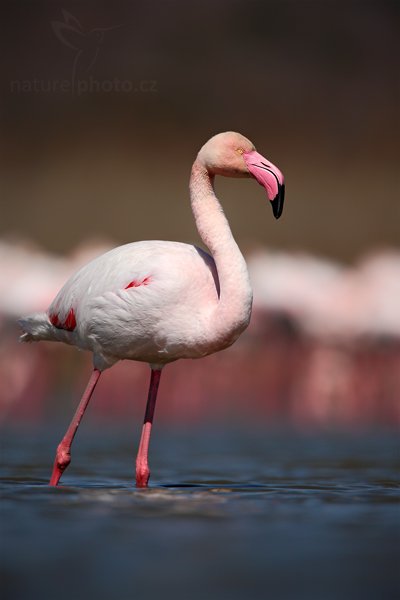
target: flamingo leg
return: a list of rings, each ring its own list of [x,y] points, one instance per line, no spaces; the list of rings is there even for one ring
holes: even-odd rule
[[[72,443],[84,413],[87,407],[93,392],[102,372],[95,368],[93,371],[75,414],[62,440],[58,446],[52,473],[49,485],[56,487],[63,473],[70,463],[71,461],[71,457],[70,452]]]
[[[161,375],[161,369],[151,369],[151,377],[146,409],[140,442],[136,462],[136,487],[147,487],[150,475],[150,472],[148,464],[148,452],[152,425],[153,421],[158,389]]]

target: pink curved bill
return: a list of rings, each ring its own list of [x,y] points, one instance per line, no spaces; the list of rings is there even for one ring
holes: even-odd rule
[[[271,202],[274,216],[278,218],[282,215],[285,191],[284,178],[282,172],[272,163],[256,151],[251,151],[243,154],[246,165],[251,175],[255,177],[259,184],[265,188],[268,197]]]

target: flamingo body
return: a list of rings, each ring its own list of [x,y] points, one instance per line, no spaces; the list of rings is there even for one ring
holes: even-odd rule
[[[114,249],[91,261],[68,280],[45,313],[40,313],[21,319],[22,341],[61,341],[93,352],[94,370],[73,420],[58,448],[50,484],[56,485],[70,461],[70,447],[79,424],[102,371],[121,359],[128,359],[149,362],[152,372],[148,401],[136,467],[137,486],[146,487],[150,473],[147,462],[149,440],[161,370],[166,363],[182,358],[197,358],[224,349],[233,343],[250,322],[252,294],[246,263],[235,241],[214,189],[214,175],[233,177],[253,177],[265,188],[276,218],[282,213],[284,194],[283,176],[279,169],[257,152],[251,142],[237,132],[226,132],[212,137],[201,149],[193,165],[190,180],[190,195],[192,210],[200,236],[212,255],[194,246],[177,242],[149,241],[131,243]]]
[[[48,340],[65,342],[93,352],[95,366],[102,370],[121,359],[129,359],[162,365],[180,358],[197,358],[218,350],[232,343],[240,333],[234,326],[226,329],[223,336],[217,336],[211,326],[213,309],[218,305],[219,284],[215,264],[211,256],[199,248],[185,243],[159,241],[144,241],[127,244],[114,249],[91,261],[70,278],[60,291],[46,313],[31,317],[31,333],[25,333],[26,338],[35,339],[35,334]],[[249,308],[243,319],[243,327],[249,322],[250,314]],[[21,320],[23,327],[29,331],[29,320]],[[41,321],[45,332],[35,333]]]

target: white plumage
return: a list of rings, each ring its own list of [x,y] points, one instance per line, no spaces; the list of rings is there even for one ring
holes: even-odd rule
[[[195,358],[209,353],[212,334],[212,314],[218,302],[218,278],[213,259],[202,250],[191,245],[176,242],[154,241],[143,241],[128,244],[114,249],[95,259],[81,269],[67,281],[49,308],[48,312],[21,320],[21,325],[29,331],[22,336],[23,341],[42,339],[65,342],[93,352],[95,367],[101,370],[110,366],[120,359],[131,359],[161,365],[181,357]],[[77,324],[72,332],[49,324],[49,315],[57,315],[62,324],[73,309]],[[133,281],[134,286],[126,288]]]

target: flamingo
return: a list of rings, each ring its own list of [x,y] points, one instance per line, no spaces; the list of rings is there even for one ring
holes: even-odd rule
[[[103,371],[122,359],[142,361],[150,364],[151,374],[146,409],[136,461],[136,487],[147,487],[150,475],[148,453],[157,395],[162,369],[166,364],[182,358],[199,358],[224,349],[233,344],[249,323],[252,306],[252,293],[246,263],[235,241],[214,189],[215,174],[230,177],[253,177],[264,187],[276,218],[282,214],[284,198],[284,179],[280,170],[256,151],[254,145],[239,133],[225,132],[213,136],[200,150],[192,166],[190,181],[190,197],[192,210],[200,237],[212,255],[195,246],[173,241],[138,241],[115,248],[96,258],[79,270],[66,282],[46,312],[30,315],[19,321],[23,331],[20,339],[24,342],[47,340],[70,344],[93,352],[93,371],[71,423],[57,448],[50,485],[57,486],[62,474],[71,462],[71,445],[88,403]]]

